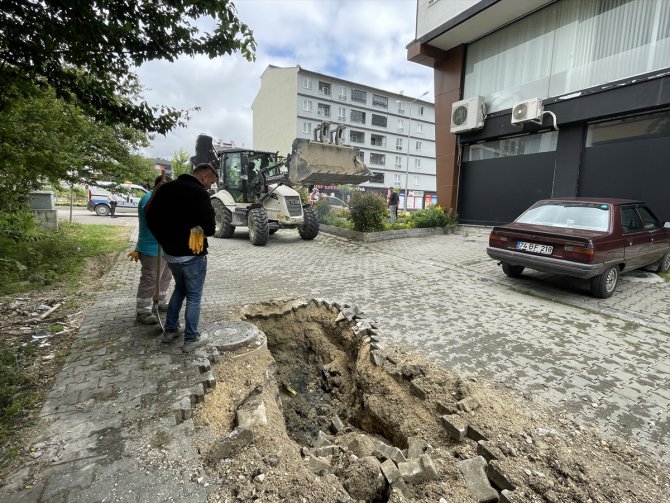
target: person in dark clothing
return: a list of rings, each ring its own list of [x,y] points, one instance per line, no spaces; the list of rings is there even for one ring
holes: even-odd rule
[[[207,237],[215,233],[215,215],[207,190],[219,179],[216,170],[209,164],[200,164],[194,168],[193,173],[180,175],[176,180],[164,184],[155,189],[151,200],[147,203],[146,218],[149,229],[163,249],[164,255],[175,281],[175,287],[168,305],[166,322],[162,340],[165,344],[171,342],[182,333],[179,324],[180,313],[184,300],[186,300],[183,352],[191,351],[207,343],[207,336],[198,332],[201,300],[207,269]]]
[[[398,193],[393,190],[393,187],[389,187],[388,205],[389,209],[390,217],[391,222],[395,222],[397,218],[397,210],[399,202],[399,197]]]

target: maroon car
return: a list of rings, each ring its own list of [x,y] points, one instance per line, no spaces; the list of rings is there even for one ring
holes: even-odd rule
[[[670,267],[670,222],[661,223],[644,202],[631,200],[581,197],[573,198],[540,200],[510,224],[494,227],[489,237],[488,256],[499,261],[505,274],[511,277],[518,277],[526,267],[539,271],[590,279],[590,287],[593,297],[608,298],[615,292],[620,272],[651,266],[658,272],[667,272]]]

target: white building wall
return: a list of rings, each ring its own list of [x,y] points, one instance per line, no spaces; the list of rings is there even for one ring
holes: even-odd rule
[[[300,68],[280,68],[269,66],[261,78],[261,89],[254,103],[254,147],[283,152],[290,145],[294,137],[313,138],[314,128],[324,120],[345,125],[344,144],[358,147],[363,152],[365,164],[374,172],[383,174],[383,182],[366,182],[362,187],[381,189],[391,186],[405,187],[407,168],[407,147],[410,103],[414,98],[308,71]],[[436,188],[435,173],[435,113],[433,103],[418,100],[411,104],[411,119],[409,173],[408,179],[410,190],[434,192]],[[352,101],[352,90],[365,91],[366,99],[364,103]],[[352,111],[365,114],[365,123],[352,122]],[[386,127],[372,124],[372,114],[386,120]],[[291,119],[280,115],[269,117],[271,113],[279,114],[279,106],[276,101],[285,101],[281,113],[291,115]],[[373,95],[381,99],[386,98],[387,108],[373,104]],[[359,133],[364,137],[362,142],[353,141],[352,132]],[[281,134],[273,129],[281,128],[280,124],[286,124]],[[275,88],[281,90],[281,94],[273,95]],[[381,154],[384,162],[375,162]],[[293,78],[293,88],[286,81]],[[398,150],[398,139],[402,143]],[[376,135],[374,145],[372,135]]]
[[[449,20],[476,4],[480,0],[418,0],[417,5],[416,39],[420,38]]]
[[[289,154],[297,128],[296,101],[297,91],[297,67],[283,68],[269,66],[261,76],[261,87],[252,104],[253,120],[253,148],[260,150],[277,151],[283,155]]]

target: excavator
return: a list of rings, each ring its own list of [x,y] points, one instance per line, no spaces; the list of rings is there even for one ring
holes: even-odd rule
[[[248,227],[249,239],[254,246],[263,246],[268,242],[269,236],[281,229],[296,228],[302,240],[313,240],[319,234],[319,217],[310,205],[302,203],[300,195],[293,187],[315,184],[359,184],[372,179],[374,175],[361,160],[358,148],[343,145],[343,132],[346,127],[338,123],[332,132],[330,122],[324,122],[315,127],[313,139],[295,138],[290,152],[285,158],[274,152],[242,148],[215,149],[211,136],[200,134],[196,140],[195,156],[191,157],[192,168],[202,163],[208,163],[215,167],[219,176],[218,187],[210,197],[216,216],[216,230],[214,237],[231,239],[237,227]]]

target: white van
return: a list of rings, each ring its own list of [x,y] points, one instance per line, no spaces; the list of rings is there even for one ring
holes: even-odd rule
[[[125,183],[120,185],[115,193],[117,196],[117,203],[116,212],[136,212],[140,199],[148,192],[144,187],[130,183]],[[110,191],[106,188],[113,185],[111,182],[98,182],[97,186],[88,186],[88,198],[87,209],[94,212],[100,216],[106,216],[110,214],[111,210],[109,199]]]

